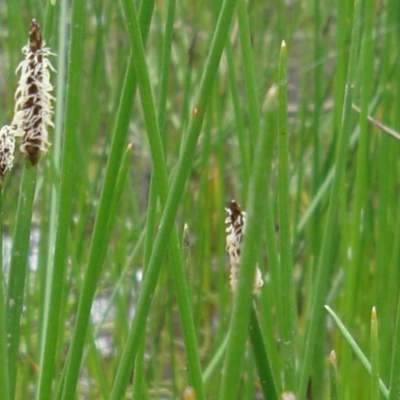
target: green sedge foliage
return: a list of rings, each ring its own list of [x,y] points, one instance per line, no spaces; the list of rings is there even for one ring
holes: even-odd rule
[[[1,3],[0,125],[12,123],[18,78],[15,71],[23,56],[32,18],[40,24],[46,45],[55,55],[49,77],[55,98],[53,122],[48,127],[48,149],[33,167],[15,145],[14,167],[6,173],[1,185],[2,267],[0,277],[0,399],[138,398],[143,399],[274,399],[287,398],[306,399],[397,399],[400,391],[400,300],[399,296],[400,228],[400,140],[400,101],[398,87],[399,39],[399,1],[356,0],[284,2],[247,2],[243,0],[197,1],[26,1]],[[234,198],[246,213],[246,227],[241,246],[237,288],[233,294],[229,285],[229,259],[226,249],[225,209]],[[265,284],[253,295],[254,271],[259,267]]]

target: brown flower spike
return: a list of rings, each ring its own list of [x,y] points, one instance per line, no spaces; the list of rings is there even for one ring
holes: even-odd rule
[[[238,272],[240,263],[241,247],[243,236],[245,230],[246,214],[234,200],[232,200],[229,207],[225,209],[228,215],[225,221],[227,225],[226,232],[226,251],[228,252],[230,260],[230,283],[232,291],[235,291],[237,286]],[[255,293],[263,284],[261,273],[257,266],[253,290]]]
[[[21,74],[15,96],[16,100],[14,117],[13,122],[15,129],[14,135],[17,137],[22,137],[22,142],[20,147],[20,151],[25,154],[33,165],[37,164],[41,154],[46,153],[49,145],[48,138],[47,126],[54,126],[52,120],[53,110],[52,103],[55,99],[51,94],[53,87],[50,81],[50,70],[55,71],[47,57],[53,55],[42,39],[40,28],[36,21],[32,20],[29,33],[29,41],[27,45],[23,47],[22,51],[25,57],[16,70]]]

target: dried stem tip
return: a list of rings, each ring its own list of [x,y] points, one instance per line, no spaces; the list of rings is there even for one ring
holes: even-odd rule
[[[47,126],[54,126],[52,120],[53,110],[52,103],[55,99],[51,94],[53,87],[50,82],[50,70],[55,71],[48,59],[48,55],[53,55],[42,39],[40,28],[36,21],[32,20],[29,33],[29,40],[28,45],[24,46],[22,51],[26,58],[20,64],[17,69],[21,74],[17,90],[15,96],[16,100],[13,124],[15,127],[15,136],[22,137],[22,141],[20,149],[29,159],[34,166],[40,158],[41,153],[46,153],[49,145],[48,138]]]

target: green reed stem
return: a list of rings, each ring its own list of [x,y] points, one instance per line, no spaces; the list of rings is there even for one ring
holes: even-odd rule
[[[132,52],[135,59],[135,69],[143,108],[143,112],[153,159],[153,173],[158,186],[158,190],[162,205],[165,204],[168,194],[168,177],[162,142],[158,126],[157,117],[155,109],[145,57],[134,2],[130,0],[125,2],[126,14],[130,19],[129,28],[132,46]],[[191,306],[188,287],[187,287],[182,256],[179,247],[179,239],[177,230],[174,230],[172,235],[170,252],[171,258],[171,265],[177,292],[177,298],[181,316],[185,342],[188,359],[188,368],[191,379],[190,379],[199,399],[204,398],[201,376],[201,371],[199,359],[198,348],[191,312]]]
[[[0,184],[0,361],[0,382],[3,382],[0,386],[0,398],[6,400],[10,400],[10,386],[8,362],[7,341],[7,308],[5,288],[6,288],[5,281],[3,261],[3,198],[4,194],[3,187],[3,181]]]
[[[237,16],[239,27],[239,34],[241,46],[242,63],[249,107],[250,133],[249,137],[247,139],[250,149],[250,154],[254,155],[254,144],[258,139],[260,128],[260,110],[257,92],[258,86],[256,80],[254,68],[253,52],[251,42],[250,23],[247,8],[246,0],[238,0],[237,7]]]
[[[370,400],[380,400],[379,379],[379,348],[378,325],[378,321],[377,316],[376,309],[377,308],[373,307],[371,313],[371,335],[370,339],[371,345],[371,395]]]
[[[285,42],[282,42],[279,61],[279,89],[278,128],[277,134],[278,154],[278,199],[279,221],[280,245],[280,267],[281,279],[280,296],[283,326],[280,329],[282,340],[283,366],[285,379],[284,389],[288,391],[294,391],[295,387],[295,346],[294,342],[295,332],[295,327],[297,324],[297,316],[293,272],[292,251],[290,207],[290,195],[289,182],[290,178],[289,163],[289,140],[287,108],[287,48]]]
[[[305,397],[309,376],[311,369],[312,358],[314,354],[316,340],[322,318],[323,305],[326,297],[332,264],[331,259],[333,244],[332,238],[335,231],[337,214],[338,210],[341,190],[344,184],[344,176],[349,140],[349,132],[351,132],[351,119],[353,92],[353,88],[357,72],[357,58],[359,46],[360,28],[357,22],[359,17],[360,1],[356,0],[355,5],[352,36],[347,78],[342,118],[337,147],[335,163],[335,171],[331,191],[328,211],[316,273],[314,282],[314,289],[311,295],[311,305],[308,311],[308,319],[300,369],[300,375],[298,395],[301,400]]]
[[[222,400],[234,399],[237,394],[244,357],[245,344],[248,333],[247,327],[249,326],[253,287],[256,263],[261,259],[260,255],[266,215],[265,208],[265,196],[264,191],[267,184],[268,168],[267,162],[268,158],[263,156],[267,151],[268,136],[264,131],[263,134],[259,135],[253,167],[252,175],[249,187],[247,208],[248,216],[244,238],[239,273],[238,289],[234,296],[234,301],[230,324],[227,348],[219,398]]]
[[[36,186],[37,168],[32,166],[26,160],[21,179],[21,183],[18,201],[18,205],[11,257],[9,279],[8,283],[6,305],[7,303],[7,312],[8,364],[10,397],[14,398],[19,355],[20,333],[20,323],[25,291],[26,274],[28,266],[31,223],[35,190]]]
[[[71,41],[68,77],[68,89],[66,103],[65,130],[63,141],[62,159],[60,176],[58,206],[57,225],[53,264],[50,268],[49,279],[51,279],[50,293],[46,301],[45,307],[48,311],[42,343],[42,350],[41,371],[36,395],[37,399],[45,400],[52,398],[52,381],[55,370],[55,357],[60,325],[60,312],[65,282],[65,276],[67,264],[68,238],[72,209],[71,193],[73,193],[76,176],[75,164],[76,146],[75,138],[79,105],[80,79],[81,75],[80,71],[82,63],[83,51],[82,33],[85,14],[84,1],[75,1],[72,8]]]
[[[237,84],[237,75],[235,71],[235,61],[231,43],[226,43],[225,52],[227,58],[229,78],[229,83],[233,108],[233,112],[235,119],[236,126],[235,127],[237,133],[241,160],[241,179],[243,183],[242,191],[245,195],[248,183],[250,180],[250,171],[252,143],[247,138],[244,118],[242,114],[239,91]]]
[[[90,315],[91,307],[105,253],[103,249],[108,246],[104,239],[104,232],[113,216],[109,214],[110,205],[112,201],[115,188],[116,177],[119,170],[128,132],[129,121],[136,88],[136,83],[134,65],[135,61],[131,55],[121,96],[120,103],[114,129],[109,160],[107,166],[91,241],[87,268],[84,280],[82,295],[79,302],[76,323],[66,365],[64,386],[62,396],[64,400],[72,398],[76,389],[86,332]],[[146,38],[154,4],[154,1],[145,1],[141,10],[140,23],[143,40]]]
[[[338,378],[337,365],[337,361],[336,354],[334,350],[332,350],[329,356],[329,366],[330,388],[330,400],[338,400]]]
[[[168,5],[167,20],[165,30],[162,57],[158,115],[159,128],[161,137],[163,138],[164,124],[168,90],[169,67],[172,43],[175,8],[175,0],[169,0]],[[147,266],[150,258],[153,246],[153,239],[155,235],[156,227],[157,205],[158,201],[157,184],[154,174],[153,174],[150,181],[149,196],[147,211],[147,217],[145,231],[144,260],[144,266]],[[144,361],[146,341],[145,335],[141,341],[135,361],[134,368],[134,378],[132,390],[132,394],[133,398],[140,398],[143,396],[142,389],[144,377],[144,371],[145,361]]]
[[[261,386],[265,399],[274,400],[278,400],[279,398],[270,363],[259,322],[256,309],[254,303],[250,315],[249,335],[253,348],[254,357]]]

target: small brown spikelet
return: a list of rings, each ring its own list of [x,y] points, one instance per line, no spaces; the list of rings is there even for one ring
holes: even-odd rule
[[[236,291],[241,252],[241,245],[245,229],[246,219],[246,213],[241,208],[235,200],[231,200],[229,207],[225,209],[228,215],[225,221],[226,225],[226,251],[228,252],[230,260],[230,284],[232,291]],[[257,266],[253,291],[256,292],[263,284],[261,273]]]
[[[226,230],[227,235],[226,238],[226,251],[228,252],[230,259],[230,265],[233,266],[233,265],[238,266],[240,262],[241,245],[245,221],[245,214],[235,200],[231,200],[229,207],[225,209],[228,215],[225,221],[227,225]]]
[[[49,145],[48,138],[47,126],[54,126],[52,121],[53,109],[52,103],[55,99],[51,94],[53,87],[50,81],[50,70],[55,71],[48,59],[48,55],[53,55],[42,39],[40,28],[36,20],[32,20],[29,33],[29,40],[27,45],[23,47],[22,51],[25,57],[16,70],[21,74],[15,96],[16,100],[14,117],[12,125],[15,127],[14,135],[17,137],[22,137],[20,151],[25,154],[33,165],[37,164],[41,154],[46,153]]]
[[[13,165],[15,141],[11,126],[5,125],[0,130],[0,180],[3,180],[6,172],[12,169]]]

